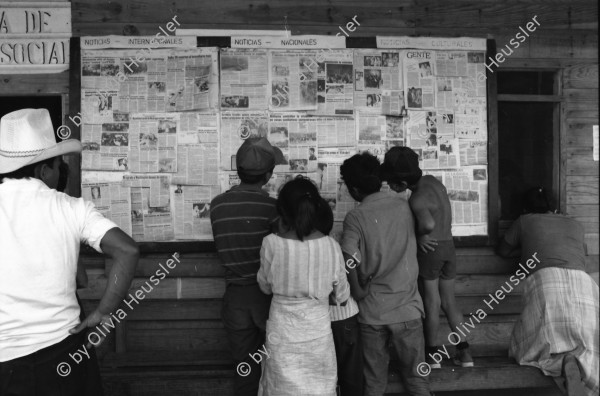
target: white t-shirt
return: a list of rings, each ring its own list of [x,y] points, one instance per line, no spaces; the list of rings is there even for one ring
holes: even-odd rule
[[[80,309],[76,299],[76,272],[81,241],[101,252],[100,243],[107,231],[117,226],[98,212],[92,203],[53,190],[37,179],[26,179],[22,180],[6,179],[0,185],[0,363],[27,355],[60,342],[69,336],[68,331],[79,324]]]

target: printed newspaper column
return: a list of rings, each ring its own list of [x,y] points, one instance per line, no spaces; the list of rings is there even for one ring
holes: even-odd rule
[[[218,141],[219,119],[217,112],[205,113],[192,113],[180,113],[180,127],[177,133],[177,173],[173,175],[172,184],[189,185],[218,185],[219,153]]]

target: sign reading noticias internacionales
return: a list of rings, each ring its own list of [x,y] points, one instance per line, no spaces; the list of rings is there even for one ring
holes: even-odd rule
[[[0,2],[0,74],[55,73],[67,70],[69,66],[69,39],[71,35],[71,7],[70,2]]]

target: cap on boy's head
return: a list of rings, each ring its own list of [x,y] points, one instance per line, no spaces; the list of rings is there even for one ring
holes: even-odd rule
[[[404,181],[411,185],[416,183],[422,175],[422,171],[419,167],[419,159],[418,154],[408,147],[404,147],[394,146],[385,155],[384,162],[382,166],[382,179],[391,182],[399,183]]]
[[[236,157],[236,162],[237,170],[250,175],[259,175],[264,174],[270,171],[278,164],[286,164],[285,159],[280,149],[272,146],[266,138],[262,137],[253,137],[245,140],[237,152]]]

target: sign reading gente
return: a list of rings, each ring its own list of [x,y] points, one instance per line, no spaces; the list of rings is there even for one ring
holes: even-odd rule
[[[53,73],[67,70],[69,65],[69,39],[71,35],[71,13],[70,2],[0,2],[0,74],[22,73]]]

